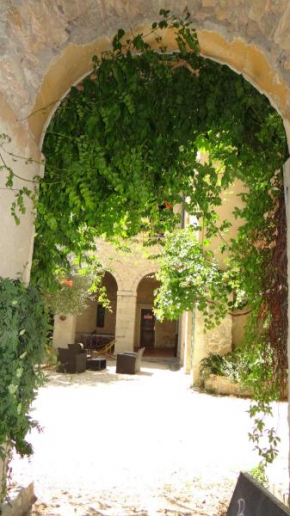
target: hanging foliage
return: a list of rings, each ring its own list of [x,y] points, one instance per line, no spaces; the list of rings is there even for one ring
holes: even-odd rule
[[[161,275],[163,283],[158,299],[160,313],[167,316],[174,313],[174,317],[195,302],[206,315],[208,325],[219,321],[227,308],[227,294],[235,289],[238,299],[245,297],[252,310],[251,343],[262,343],[272,364],[280,364],[274,371],[284,371],[285,330],[278,336],[274,326],[283,320],[286,308],[285,259],[282,274],[278,274],[280,251],[283,247],[283,209],[281,199],[282,180],[281,167],[287,154],[286,141],[282,121],[264,96],[258,93],[248,82],[228,68],[200,56],[196,33],[192,27],[189,13],[183,20],[172,17],[168,11],[161,10],[161,20],[153,24],[147,34],[127,34],[121,28],[113,39],[112,49],[93,60],[93,72],[80,84],[72,89],[55,114],[47,131],[43,149],[46,160],[46,174],[41,182],[37,214],[33,280],[44,287],[51,286],[56,270],[70,268],[68,257],[73,253],[80,262],[88,250],[94,249],[96,235],[110,238],[129,237],[143,231],[151,242],[161,233],[173,231],[179,221],[173,210],[160,208],[180,203],[198,222],[194,230],[202,230],[204,237],[200,246],[189,230],[169,237]],[[230,224],[217,218],[216,209],[222,202],[222,192],[237,179],[241,179],[246,188],[243,208],[234,213],[245,220],[236,239],[221,245],[221,252],[227,248],[230,257],[228,273],[219,272],[213,255],[206,250],[207,241],[213,236],[222,235]],[[27,191],[20,191],[14,207],[14,215],[24,210],[23,195],[33,196]],[[165,37],[168,32],[175,36],[176,51],[166,48]],[[271,299],[279,299],[283,297],[279,316]],[[207,162],[201,162],[199,152],[207,152]],[[13,171],[9,171],[8,186],[13,183]],[[278,362],[275,347],[284,358]],[[209,308],[209,296],[214,304]]]
[[[47,281],[55,267],[64,265],[70,252],[80,257],[87,249],[94,247],[95,236],[128,237],[146,229],[149,238],[165,230],[172,230],[179,218],[170,210],[159,210],[166,203],[183,203],[188,212],[203,220],[209,236],[224,228],[217,224],[215,209],[221,202],[221,193],[235,178],[260,177],[267,183],[275,170],[282,164],[285,141],[282,123],[266,99],[241,77],[228,68],[200,57],[196,34],[191,27],[189,14],[184,20],[177,20],[164,10],[160,12],[162,19],[146,34],[137,34],[128,37],[123,30],[119,30],[113,41],[112,50],[94,59],[94,71],[78,86],[73,88],[53,117],[47,132],[43,149],[46,160],[46,172],[40,188],[33,271],[33,277],[42,282]],[[163,36],[169,30],[175,34],[176,51],[170,53],[166,47]],[[210,154],[208,163],[200,163],[199,152],[202,148]],[[266,204],[271,206],[270,197]]]

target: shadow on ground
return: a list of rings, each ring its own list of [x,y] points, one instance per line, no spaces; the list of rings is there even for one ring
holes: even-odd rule
[[[99,384],[105,384],[119,382],[126,382],[135,381],[139,376],[139,378],[148,376],[149,377],[155,373],[148,371],[142,371],[136,375],[122,374],[117,374],[115,371],[115,366],[112,361],[112,365],[108,366],[107,369],[99,371],[92,371],[88,370],[82,373],[77,374],[59,373],[54,369],[50,369],[44,372],[46,379],[46,386],[69,387],[73,385],[82,386],[93,386]]]

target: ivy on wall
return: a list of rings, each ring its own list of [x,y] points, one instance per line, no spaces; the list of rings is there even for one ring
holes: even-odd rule
[[[37,422],[33,420],[29,412],[32,402],[36,396],[38,387],[43,383],[43,377],[40,367],[48,337],[49,328],[45,305],[38,289],[24,285],[21,281],[0,278],[0,361],[1,365],[0,386],[0,458],[4,459],[8,450],[14,449],[21,455],[32,454],[31,444],[26,440],[26,435],[32,428],[37,426]],[[2,498],[5,493],[5,474],[4,474],[2,490]]]

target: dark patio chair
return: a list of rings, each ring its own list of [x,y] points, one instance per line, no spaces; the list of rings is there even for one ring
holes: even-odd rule
[[[85,371],[86,367],[87,355],[84,349],[82,344],[79,343],[75,344],[69,344],[67,348],[58,348],[59,369],[58,367],[59,372],[72,373],[80,373]]]
[[[126,352],[117,354],[116,373],[127,374],[134,374],[140,372],[141,366],[141,361],[145,348],[141,348],[137,353],[133,352]]]

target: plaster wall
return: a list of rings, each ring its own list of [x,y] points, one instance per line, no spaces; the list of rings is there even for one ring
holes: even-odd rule
[[[194,329],[193,321],[194,315],[195,317],[194,312],[186,312],[185,315],[184,340],[185,339],[184,362],[183,366],[184,368],[185,373],[188,374],[191,372],[193,365],[193,355],[192,350],[193,342],[193,335],[192,333]]]
[[[95,299],[94,301],[90,301],[87,307],[82,314],[78,315],[76,319],[76,334],[77,336],[83,332],[88,332],[90,333],[96,330],[96,324],[97,306],[97,302]]]
[[[175,342],[177,330],[177,322],[175,321],[165,320],[161,323],[156,321],[155,329],[156,337],[156,347],[164,348],[168,348],[175,349]]]
[[[244,344],[245,340],[245,327],[247,320],[247,316],[245,315],[238,315],[239,313],[238,311],[236,317],[232,317],[232,339],[233,347],[234,349]]]
[[[178,346],[178,351],[179,361],[180,365],[183,365],[184,361],[185,353],[185,347],[186,341],[185,343],[185,338],[186,332],[185,334],[186,324],[186,313],[184,313],[180,316],[179,321],[179,325]]]
[[[106,308],[105,313],[104,324],[105,325],[101,327],[97,326],[97,313],[98,301],[96,300],[90,302],[88,306],[83,313],[77,316],[76,325],[76,335],[79,335],[84,332],[94,332],[108,334],[115,334],[116,319],[117,297],[113,300],[109,297],[111,309]]]
[[[54,323],[53,342],[55,348],[67,348],[68,344],[75,342],[76,318],[76,316],[70,315],[66,315],[64,320],[61,319],[62,316],[56,315],[54,319]]]
[[[136,316],[136,302],[137,296],[129,291],[122,291],[118,293],[117,303],[116,326],[116,333],[115,337],[116,341],[115,352],[134,351],[135,320]]]

